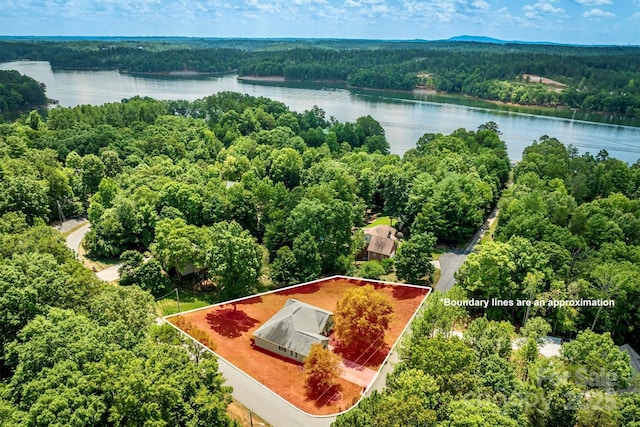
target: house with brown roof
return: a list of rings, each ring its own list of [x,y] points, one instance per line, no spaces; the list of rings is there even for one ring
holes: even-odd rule
[[[293,299],[289,299],[281,310],[274,315],[253,333],[253,342],[255,346],[271,352],[280,356],[291,359],[302,363],[309,353],[311,345],[318,343],[327,349],[329,341],[328,336],[333,328],[333,313],[315,306]]]
[[[369,261],[374,260],[380,260],[386,258],[392,258],[395,254],[397,247],[397,230],[393,227],[381,224],[374,227],[364,228],[363,230],[364,234],[365,246],[358,256],[359,259],[365,259]]]

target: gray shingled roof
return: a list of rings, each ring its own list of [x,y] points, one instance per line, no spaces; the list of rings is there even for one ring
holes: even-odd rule
[[[326,324],[332,313],[328,311],[302,302],[294,299],[289,299],[283,308],[268,320],[259,328],[255,331],[253,335],[288,349],[305,356],[309,353],[312,344],[322,342],[329,339],[321,334]]]
[[[628,354],[630,358],[630,362],[631,366],[636,372],[640,372],[640,356],[630,345],[626,344],[623,345],[619,347],[619,349],[624,352]]]

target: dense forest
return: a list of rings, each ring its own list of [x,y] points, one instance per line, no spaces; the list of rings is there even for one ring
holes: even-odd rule
[[[20,113],[27,113],[34,109],[42,108],[46,107],[48,101],[46,97],[44,84],[38,82],[31,77],[25,76],[14,70],[0,70],[0,121],[17,118]]]
[[[640,119],[640,47],[592,47],[556,45],[496,44],[465,42],[399,42],[331,40],[261,40],[161,39],[129,40],[123,39],[47,41],[6,39],[0,42],[0,61],[28,59],[49,61],[53,69],[112,69],[134,73],[166,73],[184,71],[207,73],[235,72],[242,76],[279,76],[291,81],[326,81],[347,83],[351,87],[410,91],[420,86],[451,94],[462,94],[482,99],[524,105],[570,108]],[[540,76],[555,80],[560,84],[545,84],[526,75]]]
[[[397,219],[402,238],[396,258],[383,266],[400,280],[430,283],[432,248],[467,242],[497,204],[501,211],[494,239],[483,243],[460,270],[455,295],[512,299],[616,299],[615,307],[563,307],[527,311],[521,308],[492,309],[470,324],[462,340],[449,335],[481,314],[446,307],[431,297],[402,353],[403,362],[389,378],[387,390],[364,401],[358,408],[338,420],[338,425],[468,425],[469,416],[493,421],[493,425],[630,425],[640,422],[637,395],[622,393],[632,385],[631,367],[615,346],[626,342],[638,347],[640,208],[640,167],[610,158],[604,150],[596,156],[582,155],[547,135],[527,148],[508,185],[511,168],[498,126],[490,121],[475,130],[458,129],[449,135],[426,134],[402,157],[390,154],[383,127],[371,115],[343,123],[328,117],[320,107],[297,113],[278,101],[225,92],[194,101],[161,101],[138,97],[100,106],[56,107],[43,116],[34,111],[12,123],[0,124],[0,352],[0,422],[4,425],[185,425],[230,425],[225,411],[231,391],[223,385],[215,363],[167,329],[156,325],[154,301],[175,287],[206,293],[216,302],[337,272],[370,277],[372,263],[355,264],[355,257],[363,245],[361,229],[367,210]],[[63,236],[46,223],[85,214],[93,225],[84,243],[89,255],[123,260],[119,287],[100,283],[64,245]],[[538,357],[538,338],[550,333],[574,339],[558,362]],[[517,328],[527,342],[514,354],[509,343]],[[612,379],[584,384],[583,370]],[[541,395],[539,407],[527,399]],[[615,402],[600,407],[587,402]],[[576,410],[563,410],[568,401]]]
[[[429,295],[424,311],[413,323],[411,334],[400,350],[401,361],[387,377],[385,389],[363,399],[356,408],[338,417],[333,427],[406,426],[425,427],[523,427],[528,426],[581,427],[634,427],[640,424],[640,396],[637,392],[638,376],[631,369],[628,356],[615,346],[609,333],[598,334],[588,330],[580,332],[574,341],[563,343],[559,357],[546,358],[539,353],[543,339],[553,328],[541,317],[533,317],[517,332],[510,322],[490,320],[482,316],[471,321],[464,308],[445,305],[442,293]],[[468,297],[461,288],[454,288],[443,296],[454,299]],[[518,349],[512,349],[512,341],[517,335]],[[463,333],[458,332],[461,326],[467,327]]]

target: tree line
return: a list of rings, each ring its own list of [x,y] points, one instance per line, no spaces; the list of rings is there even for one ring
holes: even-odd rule
[[[45,92],[46,88],[43,84],[30,77],[21,74],[14,70],[0,70],[0,121],[15,119],[22,113],[26,113],[36,109],[46,107],[48,101]]]
[[[640,118],[640,90],[638,86],[640,63],[637,47],[594,47],[512,44],[499,45],[467,42],[403,42],[303,41],[226,41],[188,39],[155,41],[129,40],[48,42],[42,41],[0,41],[0,61],[26,59],[50,61],[53,69],[117,69],[122,72],[143,73],[166,73],[186,70],[207,73],[237,72],[240,76],[283,76],[286,80],[343,82],[355,87],[411,91],[419,83],[444,92],[464,94],[482,99],[516,103],[522,105],[559,106],[632,118]],[[554,79],[569,87],[561,90],[523,79],[523,74],[532,74]]]

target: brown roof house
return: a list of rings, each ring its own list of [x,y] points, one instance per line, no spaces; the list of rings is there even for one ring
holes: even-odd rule
[[[369,260],[380,260],[386,258],[392,258],[395,254],[397,247],[397,230],[393,227],[386,225],[376,225],[378,226],[363,229],[366,248],[363,249],[357,258]]]
[[[320,343],[326,349],[329,342],[328,336],[333,327],[333,313],[294,299],[289,299],[281,310],[274,315],[253,333],[253,341],[255,346],[287,358],[302,362],[308,354],[312,344]]]

